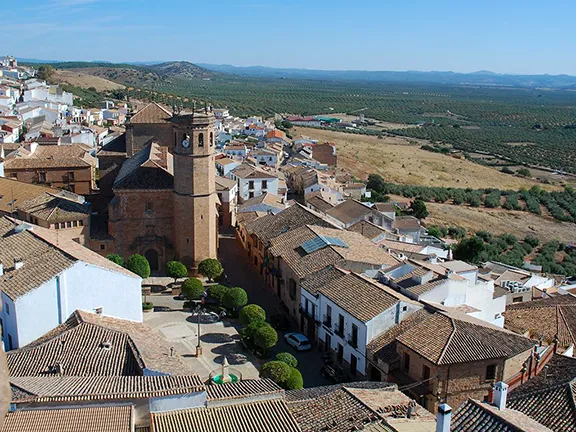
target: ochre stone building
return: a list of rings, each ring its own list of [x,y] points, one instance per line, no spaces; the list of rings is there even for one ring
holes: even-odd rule
[[[214,116],[209,110],[178,115],[173,115],[156,104],[150,104],[129,119],[126,135],[102,149],[100,163],[113,196],[108,206],[108,233],[113,242],[113,252],[125,257],[137,253],[144,255],[149,261],[153,272],[163,270],[166,262],[175,259],[180,260],[193,272],[199,262],[206,258],[216,258],[218,237],[218,207],[220,203],[216,190],[215,177]]]

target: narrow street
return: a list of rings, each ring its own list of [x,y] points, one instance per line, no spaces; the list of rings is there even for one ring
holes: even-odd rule
[[[258,273],[250,263],[247,254],[231,232],[220,236],[219,258],[225,270],[230,286],[238,286],[244,288],[248,295],[249,303],[254,303],[263,307],[269,317],[279,309],[279,301],[275,295],[266,289],[265,283]],[[320,372],[323,365],[321,353],[314,348],[307,352],[298,352],[286,343],[284,339],[284,332],[279,331],[279,338],[278,343],[270,352],[274,355],[280,352],[289,352],[297,358],[299,363],[298,368],[301,372],[304,379],[304,387],[310,387],[332,383],[321,376]],[[296,327],[290,331],[299,331]]]

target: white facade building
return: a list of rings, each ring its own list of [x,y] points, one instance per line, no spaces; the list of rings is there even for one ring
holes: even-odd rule
[[[277,177],[273,175],[255,168],[247,164],[243,164],[229,172],[228,177],[229,178],[238,182],[238,195],[241,202],[260,195],[267,193],[278,195],[279,182]]]
[[[73,241],[58,236],[57,232],[4,217],[0,221],[0,259],[3,265],[0,278],[2,305],[0,316],[4,330],[3,341],[6,350],[22,347],[63,323],[75,310],[79,309],[117,318],[142,322],[141,291],[141,278]]]

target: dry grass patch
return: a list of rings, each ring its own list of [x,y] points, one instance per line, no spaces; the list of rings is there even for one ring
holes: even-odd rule
[[[106,91],[110,90],[123,89],[124,86],[106,79],[73,70],[55,70],[53,77],[56,82],[63,82],[77,87],[86,88],[94,87],[98,91]]]

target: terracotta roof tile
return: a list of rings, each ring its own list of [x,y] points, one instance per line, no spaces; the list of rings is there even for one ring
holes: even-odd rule
[[[348,231],[356,232],[371,240],[378,238],[380,236],[385,235],[387,231],[385,229],[365,220],[361,220],[347,228]]]
[[[225,385],[210,385],[206,387],[207,393],[207,399],[209,403],[234,400],[236,401],[243,398],[259,396],[270,396],[282,398],[284,397],[284,390],[274,382],[268,379],[255,379],[253,380],[243,380],[238,382]]]
[[[360,218],[362,218],[366,215],[370,214],[373,210],[358,201],[351,199],[349,199],[335,206],[327,211],[326,213],[332,217],[340,221],[346,225],[355,221]]]
[[[172,115],[169,111],[157,103],[153,102],[154,103],[150,103],[133,115],[130,120],[130,123],[142,123],[146,124],[165,123],[169,123]]]

